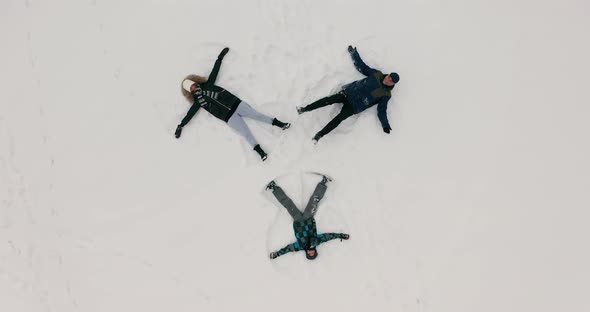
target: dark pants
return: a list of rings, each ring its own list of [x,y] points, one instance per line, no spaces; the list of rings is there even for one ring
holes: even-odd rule
[[[313,110],[336,103],[342,103],[343,106],[339,114],[334,117],[325,127],[316,134],[316,138],[320,138],[330,132],[338,126],[341,122],[354,114],[354,113],[344,93],[342,92],[337,93],[337,94],[323,98],[314,102],[303,108],[304,113]]]
[[[272,192],[276,199],[280,202],[282,206],[286,208],[289,213],[295,221],[307,219],[313,217],[317,211],[318,204],[324,196],[327,189],[327,185],[323,182],[318,183],[303,212],[301,212],[288,196],[284,192],[281,187],[277,185],[274,187]]]

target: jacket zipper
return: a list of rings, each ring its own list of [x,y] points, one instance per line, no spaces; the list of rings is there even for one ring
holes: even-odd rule
[[[231,110],[230,108],[224,105],[220,102],[213,98],[211,98],[212,100],[216,102],[220,105],[224,107],[229,111]]]
[[[231,109],[220,102],[212,97],[210,97],[212,100],[216,102],[220,105],[224,107],[229,111],[231,111]],[[221,94],[224,91],[226,90],[222,90],[222,91],[217,94]]]

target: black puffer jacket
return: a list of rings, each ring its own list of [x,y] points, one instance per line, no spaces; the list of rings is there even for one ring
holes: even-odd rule
[[[183,119],[180,125],[182,127],[186,125],[201,107],[216,117],[226,122],[229,120],[241,102],[240,99],[228,91],[214,84],[224,56],[227,51],[225,49],[220,54],[206,83],[197,85],[197,90],[193,95],[194,102],[186,115]]]

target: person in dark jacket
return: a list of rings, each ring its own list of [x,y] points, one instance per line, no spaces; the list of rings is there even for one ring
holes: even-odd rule
[[[349,234],[341,233],[330,233],[318,234],[314,217],[319,203],[324,196],[327,189],[326,183],[330,180],[324,176],[316,187],[303,212],[301,212],[275,181],[271,181],[267,186],[267,190],[271,190],[276,199],[285,207],[294,220],[293,227],[297,242],[288,245],[275,252],[270,252],[270,258],[274,259],[287,253],[297,251],[305,250],[307,259],[312,260],[316,258],[318,254],[316,247],[321,244],[333,239],[349,240]]]
[[[334,95],[329,96],[316,101],[304,107],[296,107],[299,114],[314,110],[318,108],[337,103],[342,103],[343,107],[338,115],[313,137],[313,142],[317,143],[322,137],[330,132],[338,126],[342,121],[355,114],[360,113],[370,107],[377,105],[377,113],[384,132],[389,134],[391,130],[386,113],[388,100],[391,98],[391,91],[399,80],[399,75],[394,72],[387,75],[376,69],[371,68],[363,62],[356,48],[349,46],[348,50],[351,56],[356,69],[361,73],[367,77],[344,86],[343,90]]]
[[[267,159],[267,155],[257,142],[245,122],[243,118],[250,118],[265,123],[271,124],[285,130],[290,127],[290,123],[285,123],[275,118],[270,117],[258,112],[248,104],[220,86],[214,85],[223,59],[230,48],[224,48],[219,55],[210,75],[208,79],[199,76],[191,75],[184,79],[182,83],[182,89],[183,93],[193,104],[186,115],[176,129],[175,134],[176,138],[180,137],[183,128],[192,118],[201,107],[219,119],[225,122],[232,128],[242,135],[259,155],[263,161]]]

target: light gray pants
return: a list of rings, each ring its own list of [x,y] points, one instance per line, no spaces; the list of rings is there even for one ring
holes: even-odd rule
[[[316,187],[306,206],[305,210],[301,212],[288,196],[284,192],[280,186],[276,185],[272,192],[276,199],[280,202],[283,207],[285,207],[294,220],[300,220],[307,219],[315,215],[319,203],[324,196],[327,189],[326,183],[319,182]]]
[[[238,106],[235,112],[230,118],[227,123],[229,126],[245,138],[252,147],[254,147],[258,144],[244,120],[243,118],[248,118],[256,120],[265,123],[272,124],[274,118],[270,117],[258,112],[247,103],[242,101]]]

